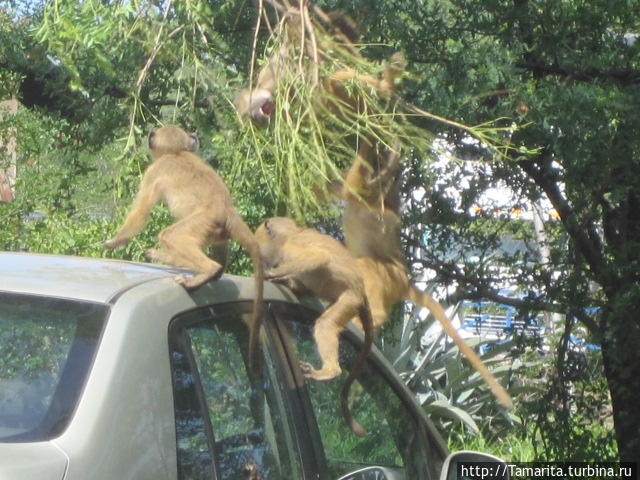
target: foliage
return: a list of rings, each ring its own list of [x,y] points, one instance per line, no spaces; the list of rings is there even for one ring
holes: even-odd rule
[[[588,461],[593,459],[614,461],[617,456],[617,450],[614,432],[612,428],[610,401],[602,370],[602,364],[599,352],[583,347],[576,343],[566,344],[566,350],[561,345],[556,357],[549,358],[543,371],[530,370],[528,376],[534,378],[544,375],[545,381],[540,383],[521,403],[521,411],[524,418],[522,436],[538,440],[533,443],[536,459],[547,461],[557,460]]]
[[[514,144],[541,148],[540,154],[531,159],[470,166],[443,165],[436,184],[420,199],[411,198],[406,220],[408,241],[424,250],[418,266],[435,269],[439,282],[458,285],[458,297],[508,302],[526,312],[546,310],[577,318],[601,345],[607,379],[612,398],[617,440],[622,458],[637,460],[637,411],[633,392],[638,390],[637,378],[627,367],[636,364],[640,335],[631,305],[638,300],[637,245],[640,240],[637,217],[638,167],[638,103],[640,45],[633,40],[639,28],[636,3],[595,1],[587,5],[569,1],[424,1],[408,15],[391,15],[410,5],[402,0],[377,4],[368,16],[373,19],[368,29],[372,36],[383,35],[406,52],[415,72],[415,84],[405,86],[405,96],[437,113],[449,115],[471,125],[486,119],[512,116],[530,124],[512,135]],[[514,253],[501,249],[503,222],[485,223],[484,236],[473,226],[478,220],[510,215],[497,213],[493,209],[476,214],[470,208],[480,203],[490,187],[507,187],[511,195],[501,194],[502,212],[543,201],[559,215],[545,224],[549,252],[548,265],[541,262],[534,235],[528,236],[531,247]],[[447,136],[467,158],[481,160],[485,152],[473,151],[454,130]],[[408,174],[413,185],[422,185],[428,177],[419,163],[411,164]],[[510,284],[526,289],[521,299],[501,298],[500,288]],[[464,261],[469,251],[477,252],[475,262]],[[462,177],[460,171],[468,168],[471,175]]]
[[[514,415],[517,421],[508,424],[490,419],[481,426],[482,436],[474,434],[468,430],[447,428],[451,449],[469,448],[489,452],[513,462],[528,461],[613,461],[617,458],[617,449],[611,422],[610,405],[599,352],[580,345],[577,339],[569,345],[567,350],[553,355],[549,354],[550,340],[557,342],[558,338],[554,336],[536,348],[522,344],[512,351],[512,355],[517,351],[520,368],[514,371],[510,391],[514,395],[516,404]]]
[[[233,180],[232,166],[241,154],[230,147],[236,134],[230,129],[218,129],[217,109],[221,108],[220,123],[235,122],[228,101],[236,76],[217,53],[225,45],[206,18],[209,9],[202,6],[193,11],[189,2],[178,2],[170,9],[160,12],[153,2],[146,4],[123,3],[83,2],[82,9],[69,0],[40,5],[35,13],[16,19],[17,10],[2,10],[0,33],[13,32],[2,46],[0,61],[2,75],[23,80],[17,92],[24,107],[17,115],[0,118],[2,132],[17,130],[19,160],[15,202],[0,205],[0,218],[6,227],[0,234],[1,248],[143,260],[142,251],[154,243],[159,230],[170,222],[166,210],[160,208],[152,215],[149,227],[126,248],[112,252],[105,251],[100,244],[115,231],[135,193],[140,176],[148,162],[141,135],[164,120],[190,126],[206,125],[200,131],[203,157],[212,161],[228,179]],[[271,203],[264,198],[264,191],[239,180],[234,191],[251,190],[238,201],[238,208],[255,226]],[[250,263],[233,249],[231,271],[243,272]]]
[[[640,329],[633,320],[640,297],[640,210],[638,168],[640,148],[640,53],[638,4],[624,0],[597,0],[585,3],[568,0],[442,0],[358,2],[347,0],[318,1],[324,10],[343,8],[365,27],[363,63],[337,58],[344,64],[374,75],[392,51],[403,51],[410,62],[398,96],[434,114],[465,125],[483,125],[496,119],[510,118],[500,135],[514,147],[502,156],[469,139],[468,131],[423,115],[397,124],[412,129],[404,140],[417,146],[405,155],[403,168],[404,240],[416,279],[435,272],[435,281],[456,290],[450,301],[486,299],[515,306],[523,318],[544,310],[576,320],[588,330],[590,341],[601,346],[603,368],[586,390],[602,391],[601,371],[606,375],[621,458],[637,460],[640,415],[635,406],[640,381],[631,366],[638,364]],[[236,0],[100,1],[57,0],[50,2],[1,2],[0,7],[0,96],[17,94],[24,107],[17,116],[0,120],[2,137],[16,127],[19,147],[17,197],[11,204],[0,204],[0,246],[6,249],[106,255],[100,246],[124,215],[147,161],[143,146],[145,133],[160,122],[178,123],[199,131],[203,154],[224,176],[243,215],[255,226],[264,216],[290,211],[335,232],[335,221],[318,219],[331,214],[313,208],[303,190],[334,170],[320,168],[322,148],[331,155],[337,170],[346,166],[353,151],[350,138],[340,137],[351,148],[328,147],[303,124],[294,135],[277,128],[260,132],[240,126],[229,102],[249,75],[256,13]],[[575,399],[565,418],[547,418],[547,424],[562,419],[564,436],[560,440],[540,423],[540,438],[549,440],[548,457],[568,454],[562,439],[580,443],[596,421],[589,403]],[[168,223],[166,211],[159,210],[139,240],[112,255],[139,259],[158,231]],[[515,211],[533,205],[543,208],[544,238],[538,236],[528,217],[514,221]],[[465,162],[434,161],[425,144],[433,147]],[[559,380],[552,389],[561,399],[579,384]],[[273,51],[265,29],[258,32],[257,53]],[[519,298],[503,298],[500,288],[517,285]],[[240,272],[248,262],[234,254],[231,270]],[[505,249],[507,235],[519,241],[520,249]],[[585,451],[609,457],[611,451],[593,451],[585,439]],[[351,124],[360,129],[367,118],[353,118]],[[529,406],[534,413],[545,405],[542,400]],[[519,151],[538,152],[525,160]],[[298,194],[286,181],[298,181]],[[309,96],[308,88],[295,93]]]
[[[513,462],[525,462],[536,461],[536,457],[534,451],[534,442],[532,438],[515,431],[497,437],[483,436],[480,435],[470,436],[465,430],[452,428],[448,438],[448,446],[450,451],[467,450],[471,450],[478,451],[494,455],[506,461]]]
[[[248,121],[240,145],[259,161],[261,171],[274,171],[274,181],[269,187],[273,195],[283,206],[287,213],[308,221],[310,215],[327,216],[327,203],[319,200],[319,191],[327,195],[327,185],[338,179],[351,163],[361,142],[377,141],[388,146],[397,142],[406,154],[419,157],[424,165],[428,165],[437,155],[444,153],[441,144],[424,124],[415,126],[414,118],[428,118],[456,128],[499,156],[511,150],[508,136],[517,126],[507,119],[484,123],[471,127],[436,116],[407,103],[395,96],[386,99],[370,84],[359,78],[380,79],[387,68],[398,68],[399,61],[390,57],[380,64],[366,57],[371,45],[345,43],[328,29],[320,16],[311,15],[306,6],[303,15],[310,18],[308,26],[294,14],[288,22],[282,21],[268,29],[273,30],[263,51],[252,53],[260,59],[249,73],[268,64],[276,66],[277,76],[275,108],[269,130],[265,132]],[[348,100],[331,91],[330,80],[336,72],[350,72],[354,75],[343,83]],[[236,168],[247,171],[250,166],[238,161]],[[283,4],[273,1],[278,10],[286,10]],[[526,148],[521,147],[521,155],[527,153]],[[249,85],[258,80],[255,74]],[[384,46],[388,55],[393,51]]]
[[[521,421],[518,416],[505,411],[497,405],[494,398],[479,374],[464,358],[455,345],[438,327],[436,319],[430,314],[423,319],[419,308],[413,307],[411,311],[405,312],[384,326],[382,350],[440,430],[446,437],[458,425],[464,425],[470,436],[482,435],[495,436],[498,431],[508,430]],[[467,342],[474,348],[490,370],[503,385],[509,385],[512,379],[517,378],[526,365],[521,359],[514,355],[515,340],[504,341],[499,344],[494,341],[480,341],[471,339]],[[460,303],[446,311],[452,319],[459,315]],[[512,394],[517,395],[519,388],[510,388]]]

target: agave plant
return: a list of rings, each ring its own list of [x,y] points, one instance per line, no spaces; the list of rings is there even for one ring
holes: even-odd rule
[[[437,326],[437,322],[431,314],[424,316],[423,309],[414,307],[399,313],[399,317],[385,326],[381,348],[427,412],[436,423],[445,424],[461,421],[471,432],[478,433],[484,425],[498,418],[508,422],[519,422],[518,417],[497,407],[489,390],[480,376],[465,360],[456,347]],[[498,343],[468,338],[467,343],[474,348],[497,379],[506,386],[514,373],[525,365],[518,359],[508,358],[507,354],[514,348],[515,341],[511,339]],[[447,307],[448,316],[453,319],[460,314],[461,303]]]

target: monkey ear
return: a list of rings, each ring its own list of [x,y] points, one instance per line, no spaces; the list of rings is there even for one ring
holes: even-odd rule
[[[270,224],[268,219],[264,221],[264,225],[265,229],[270,236],[272,236],[273,232]]]
[[[195,152],[198,150],[199,146],[199,139],[196,133],[190,133],[189,136],[191,140],[191,144],[188,149],[188,151]]]
[[[151,130],[149,133],[148,138],[148,145],[149,149],[153,150],[155,147],[154,141],[155,133],[156,133],[155,130]]]

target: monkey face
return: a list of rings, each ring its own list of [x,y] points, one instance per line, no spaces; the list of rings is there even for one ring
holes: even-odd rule
[[[266,220],[256,229],[255,236],[259,244],[266,245],[277,240],[278,237],[286,236],[289,234],[295,233],[297,226],[293,220],[285,217],[273,217]]]
[[[257,126],[261,128],[268,128],[271,116],[274,110],[275,104],[272,93],[266,89],[261,88],[252,90],[245,89],[239,93],[234,101],[234,105],[238,113],[244,121],[247,117]]]
[[[271,116],[274,110],[275,104],[272,95],[267,90],[259,90],[252,95],[251,101],[251,105],[249,113],[252,120],[259,128],[265,128],[269,126]]]

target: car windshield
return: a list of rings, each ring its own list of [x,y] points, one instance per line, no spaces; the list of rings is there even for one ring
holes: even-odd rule
[[[65,299],[0,292],[0,442],[33,442],[54,438],[64,431],[73,412],[93,359],[108,310],[106,305]]]

